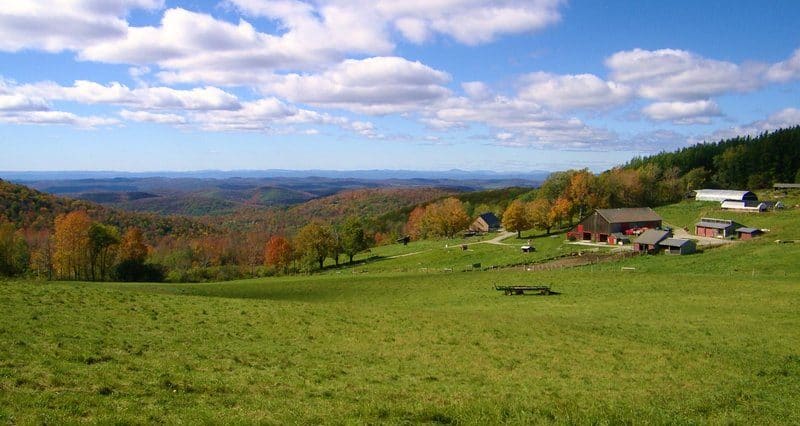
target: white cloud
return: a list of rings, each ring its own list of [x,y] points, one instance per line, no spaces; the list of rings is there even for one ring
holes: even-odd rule
[[[606,60],[613,80],[635,86],[640,96],[645,98],[668,101],[693,101],[730,92],[744,92],[754,90],[762,85],[765,66],[758,64],[737,65],[729,62],[707,59],[684,50],[666,49],[651,51],[639,49],[617,52]]]
[[[186,124],[187,121],[185,117],[176,114],[162,113],[155,113],[147,111],[136,111],[122,110],[120,112],[120,116],[125,119],[130,121],[154,123],[160,124],[179,125]]]
[[[710,117],[721,115],[719,107],[715,102],[707,100],[701,100],[692,102],[661,102],[652,104],[645,107],[642,111],[648,118],[659,121],[672,121],[678,124],[710,123]]]
[[[471,82],[465,82],[461,84],[462,88],[467,96],[472,99],[479,100],[485,100],[491,98],[493,95],[490,89],[485,83],[477,81]]]
[[[800,49],[796,49],[791,57],[785,61],[779,62],[771,66],[768,70],[766,76],[769,81],[784,83],[796,79],[800,79]]]
[[[38,49],[50,52],[57,52],[65,50],[75,50],[100,42],[119,39],[125,36],[128,26],[124,17],[131,9],[146,9],[151,10],[163,7],[163,0],[102,0],[72,1],[56,0],[18,1],[5,1],[0,10],[0,50],[13,52],[25,49]]]
[[[237,97],[215,87],[206,87],[183,90],[166,87],[145,87],[132,89],[117,82],[104,85],[92,81],[78,80],[71,86],[61,86],[52,82],[43,82],[19,86],[15,88],[15,92],[52,101],[69,101],[87,104],[111,104],[131,106],[143,109],[213,110],[234,109],[241,107]]]
[[[416,43],[424,42],[435,33],[446,35],[464,44],[473,45],[489,42],[504,34],[516,34],[536,31],[559,22],[561,18],[559,8],[563,2],[559,0],[502,0],[498,1],[478,0],[411,0],[405,1],[383,0],[375,3],[375,9],[407,39]],[[363,2],[349,1],[348,3],[357,5]]]
[[[556,109],[565,110],[585,108],[600,109],[605,109],[622,104],[632,98],[633,92],[630,88],[620,83],[604,81],[595,75],[590,74],[568,75],[557,75],[541,72],[527,75],[523,80],[525,84],[519,92],[519,96],[524,99],[531,100]]]
[[[0,111],[40,111],[49,109],[49,106],[45,100],[41,98],[27,96],[20,94],[6,94],[0,93]]]
[[[119,120],[95,116],[79,116],[73,113],[64,111],[23,111],[4,114],[0,114],[0,122],[23,125],[69,125],[87,129],[114,125],[119,124]]]
[[[498,96],[489,100],[477,101],[466,98],[452,98],[438,104],[427,111],[427,116],[422,120],[432,127],[442,129],[457,127],[465,127],[476,124],[484,125],[494,130],[495,142],[500,145],[518,147],[552,147],[558,149],[602,149],[605,144],[615,139],[615,135],[607,130],[591,127],[576,118],[564,117],[544,109],[538,104],[525,100]]]
[[[314,75],[302,75],[294,74],[275,76],[275,82],[263,85],[262,92],[277,95],[294,102],[333,108],[338,108],[369,114],[384,114],[421,109],[425,105],[444,98],[449,94],[449,90],[442,86],[450,77],[446,73],[435,70],[418,62],[413,62],[397,57],[374,57],[361,60],[347,60],[320,74]]]
[[[759,134],[779,129],[792,127],[800,125],[800,109],[792,108],[786,108],[772,114],[765,119],[752,122],[747,124],[734,126],[724,129],[718,130],[708,135],[693,139],[692,142],[710,141],[714,141],[741,136],[756,136]]]

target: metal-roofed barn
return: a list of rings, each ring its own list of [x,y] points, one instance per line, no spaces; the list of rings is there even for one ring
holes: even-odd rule
[[[756,194],[750,191],[734,190],[704,189],[695,190],[695,201],[713,201],[722,202],[728,200],[734,200],[743,201],[745,200],[754,201],[758,200]]]
[[[637,238],[634,242],[634,251],[642,253],[657,253],[659,250],[659,244],[666,239],[670,237],[670,232],[668,231],[653,229],[648,229]]]
[[[744,240],[748,240],[753,238],[763,233],[760,229],[747,227],[741,227],[734,230],[738,235],[739,239]]]
[[[711,218],[701,218],[699,222],[695,226],[695,234],[699,236],[708,237],[725,238],[732,235],[737,224],[731,220]]]
[[[725,210],[739,211],[746,212],[765,212],[768,208],[766,203],[757,201],[743,200],[726,200],[721,202],[721,208]]]
[[[671,254],[677,254],[682,255],[694,253],[696,250],[696,244],[693,240],[687,239],[671,238],[667,238],[659,243],[659,246],[663,248],[666,253]]]
[[[661,227],[662,219],[657,213],[648,207],[638,208],[598,209],[584,219],[568,233],[568,237],[580,240],[590,240],[598,242],[609,242],[613,244],[617,240],[612,236],[615,232],[629,235],[636,231]],[[611,235],[612,242],[608,241]]]

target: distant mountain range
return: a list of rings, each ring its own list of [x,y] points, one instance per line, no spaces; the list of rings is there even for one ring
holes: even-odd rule
[[[238,170],[226,171],[214,170],[135,172],[113,171],[0,171],[0,178],[15,181],[62,180],[90,179],[139,178],[151,178],[155,177],[176,178],[217,179],[240,178],[302,178],[315,177],[339,179],[362,179],[375,180],[398,179],[440,179],[463,180],[502,180],[515,179],[540,182],[547,178],[549,171],[537,170],[526,172],[503,172],[479,170],[473,171],[455,169],[443,171],[389,170],[299,170],[269,169],[267,170]]]
[[[89,201],[129,211],[196,216],[228,214],[244,208],[259,209],[297,205],[313,200],[355,190],[378,189],[406,189],[413,190],[434,189],[448,193],[457,193],[513,187],[536,187],[546,178],[544,174],[527,176],[495,174],[491,172],[469,172],[459,171],[439,172],[377,171],[356,172],[314,171],[206,172],[178,172],[171,176],[140,176],[134,173],[98,172],[15,172],[4,175],[0,171],[0,177],[51,194]],[[264,177],[240,176],[246,173],[275,174],[279,172],[302,175],[316,173],[317,176],[278,176]],[[318,176],[324,173],[341,174],[342,177]],[[372,177],[354,177],[350,174],[359,174]],[[217,177],[198,177],[204,174]],[[234,177],[223,177],[228,174],[238,175]]]

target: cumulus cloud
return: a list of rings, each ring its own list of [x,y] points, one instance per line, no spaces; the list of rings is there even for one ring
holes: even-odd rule
[[[619,105],[631,99],[633,92],[630,88],[623,84],[603,80],[593,74],[565,75],[558,75],[540,72],[527,75],[523,80],[525,83],[518,94],[521,98],[531,100],[556,109],[563,110],[586,108],[597,109],[605,109]]]
[[[645,107],[642,111],[644,115],[653,120],[660,121],[672,121],[678,124],[686,124],[709,123],[711,117],[717,116],[721,115],[719,107],[715,102],[708,100],[702,100],[691,102],[662,102],[654,103]]]
[[[765,66],[758,64],[737,65],[733,63],[708,59],[684,50],[666,49],[652,51],[640,49],[616,52],[605,61],[610,71],[613,80],[636,87],[638,94],[644,98],[668,101],[694,101],[729,92],[744,92],[753,90],[763,85],[763,74]]]
[[[796,79],[800,79],[800,49],[796,49],[791,57],[785,61],[778,62],[770,67],[767,72],[766,76],[769,81],[783,83]]]
[[[424,122],[432,127],[442,129],[457,127],[465,127],[475,124],[484,125],[494,130],[495,144],[513,147],[552,147],[560,149],[597,149],[615,138],[614,134],[608,130],[591,127],[575,117],[564,117],[547,110],[535,103],[521,99],[498,96],[489,100],[479,101],[466,98],[451,98],[429,110]]]
[[[71,86],[62,86],[52,82],[43,82],[18,86],[14,89],[16,93],[52,101],[70,101],[88,104],[111,104],[133,106],[142,109],[214,110],[237,109],[240,105],[237,97],[215,87],[201,87],[183,90],[166,87],[145,87],[132,89],[122,84],[115,82],[105,85],[90,81],[78,80]]]
[[[397,57],[374,57],[361,60],[347,60],[320,74],[312,75],[291,74],[276,76],[274,82],[262,85],[261,89],[264,93],[277,95],[294,102],[333,108],[338,108],[369,114],[383,114],[415,110],[447,96],[450,92],[442,85],[449,81],[449,75],[420,63]]]
[[[94,44],[125,37],[128,25],[124,17],[130,10],[137,9],[153,10],[163,7],[163,0],[127,0],[83,1],[40,0],[36,1],[9,1],[4,3],[0,12],[0,50],[13,52],[25,49],[36,49],[52,52],[67,50],[76,50]]]
[[[147,111],[136,111],[122,110],[119,115],[126,120],[130,121],[151,123],[175,125],[179,125],[186,124],[187,122],[186,118],[180,115],[168,113],[155,113]]]
[[[448,36],[464,44],[473,45],[492,41],[502,34],[514,34],[537,31],[559,22],[561,18],[559,8],[564,2],[560,0],[503,0],[499,1],[477,0],[437,0],[429,1],[419,0],[403,1],[383,0],[374,3],[376,10],[408,40],[417,43],[424,42],[436,33]],[[352,4],[362,3],[350,0],[345,2]]]
[[[69,125],[81,128],[89,129],[114,125],[119,124],[119,120],[95,116],[79,116],[73,113],[64,111],[49,111],[26,111],[7,113],[0,113],[0,122],[22,125]]]
[[[747,124],[732,126],[728,128],[718,130],[708,135],[692,139],[692,142],[710,141],[714,141],[741,136],[756,136],[762,133],[784,128],[796,126],[800,124],[800,109],[794,108],[786,108],[772,114],[763,120],[758,120]]]

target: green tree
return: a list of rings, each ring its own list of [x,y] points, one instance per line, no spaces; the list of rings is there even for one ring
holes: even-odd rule
[[[352,263],[355,255],[360,252],[368,248],[368,243],[365,231],[360,220],[356,217],[351,216],[345,220],[340,229],[340,241],[343,253],[349,257],[349,263]]]
[[[24,272],[29,262],[29,252],[27,243],[19,234],[15,229],[14,225],[10,223],[2,223],[0,226],[0,276],[13,276],[21,274]]]
[[[116,255],[116,250],[117,246],[120,241],[119,233],[115,227],[98,223],[93,223],[88,230],[89,242],[90,277],[93,281],[98,279],[102,281],[106,280],[108,273]]]
[[[333,237],[329,227],[315,222],[306,225],[300,229],[294,239],[294,245],[298,254],[304,262],[308,265],[318,264],[320,270],[323,268],[324,260],[331,254],[334,243]]]

